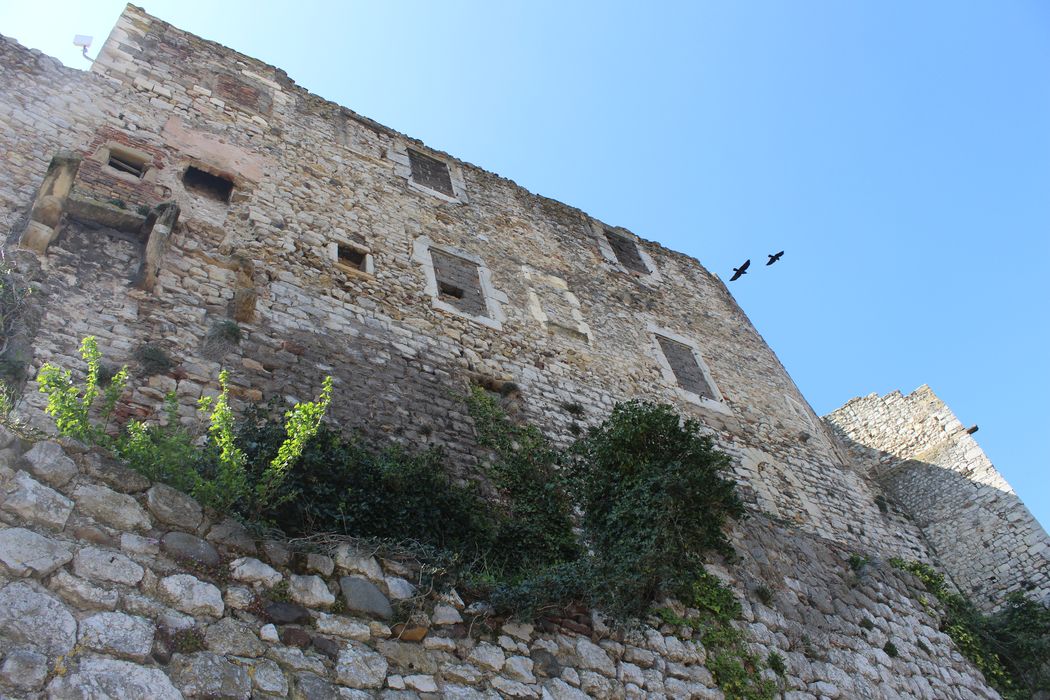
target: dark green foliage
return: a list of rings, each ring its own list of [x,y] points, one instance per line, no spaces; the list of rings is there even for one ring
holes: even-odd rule
[[[146,343],[141,345],[134,351],[133,356],[139,365],[143,376],[151,376],[168,372],[174,365],[174,363],[165,351],[159,347],[150,343]]]
[[[565,490],[559,466],[563,459],[562,453],[553,447],[538,429],[532,426],[518,426],[509,421],[490,394],[480,387],[475,387],[468,399],[468,407],[476,429],[479,444],[492,450],[495,456],[487,468],[487,473],[499,496],[499,513],[489,565],[496,568],[502,577],[514,579],[523,571],[535,571],[545,566],[573,561],[580,555],[580,548],[573,530],[572,506]]]
[[[950,589],[943,575],[924,563],[893,559],[889,562],[897,568],[911,572],[920,579],[928,591],[940,601],[944,608],[940,629],[951,637],[962,654],[972,662],[1007,700],[1019,700],[1030,697],[1038,691],[1050,691],[1050,608],[1029,599],[1019,592],[1010,594],[1003,608],[993,615],[984,615],[966,598]]]
[[[874,502],[882,513],[888,513],[889,508],[887,498],[882,494],[877,494],[874,498]]]
[[[868,618],[864,618],[859,622],[859,626],[864,629],[868,631],[872,631],[875,627],[873,622]]]
[[[772,592],[766,585],[759,585],[754,589],[754,593],[761,603],[767,606],[772,602],[773,596]]]
[[[849,558],[849,566],[854,572],[858,573],[869,563],[869,559],[867,557],[853,553]]]
[[[488,550],[492,536],[486,505],[473,486],[454,484],[437,449],[414,453],[394,445],[382,450],[371,449],[355,437],[346,438],[324,424],[307,445],[300,459],[287,470],[283,487],[289,497],[275,507],[262,510],[260,516],[292,537],[324,532],[399,540],[409,539],[466,553]],[[240,426],[236,440],[247,455],[250,480],[275,452],[283,438],[283,428],[275,405],[268,409],[250,408]]]
[[[887,641],[882,650],[891,658],[898,658],[899,652],[897,648],[892,641]]]
[[[767,660],[767,664],[770,669],[774,671],[778,676],[783,677],[786,675],[786,667],[784,659],[776,650],[769,653]]]
[[[663,594],[691,597],[693,584],[702,573],[703,554],[713,550],[730,556],[732,551],[723,529],[729,518],[741,518],[746,513],[732,481],[724,476],[729,467],[729,457],[715,450],[709,438],[701,436],[698,422],[682,419],[670,406],[633,401],[617,405],[610,417],[578,443],[573,451],[569,483],[575,501],[582,509],[585,541],[594,553],[592,557],[595,603],[616,617],[638,617],[644,614],[653,600]]]
[[[206,646],[204,633],[199,627],[193,627],[178,629],[173,629],[162,627],[159,631],[159,635],[173,653],[190,654],[204,650]]]

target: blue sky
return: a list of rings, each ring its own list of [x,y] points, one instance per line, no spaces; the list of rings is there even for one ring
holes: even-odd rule
[[[746,257],[753,260],[752,272],[730,288],[819,414],[832,410],[854,396],[930,384],[966,425],[979,424],[978,441],[1044,525],[1050,524],[1050,374],[1048,365],[1050,274],[1050,4],[1038,0],[981,2],[843,1],[630,3],[498,2],[164,2],[146,2],[144,9],[178,26],[278,66],[304,87],[536,191],[693,256],[725,279]],[[73,34],[93,34],[95,55],[124,3],[82,2],[0,3],[0,32],[82,68],[89,64],[72,45]],[[785,257],[773,268],[761,267],[765,254],[785,249]]]

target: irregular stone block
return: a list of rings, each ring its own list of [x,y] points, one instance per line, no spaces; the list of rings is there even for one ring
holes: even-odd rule
[[[104,612],[87,617],[80,622],[78,640],[80,645],[109,655],[127,658],[138,661],[143,661],[149,656],[153,643],[156,627],[152,622],[144,618],[117,612]]]
[[[340,654],[335,669],[337,683],[353,688],[380,688],[385,680],[388,667],[388,662],[383,656],[367,647],[354,642],[349,642]]]
[[[200,580],[190,574],[177,574],[161,579],[158,585],[158,593],[163,600],[178,610],[196,616],[212,616],[218,618],[223,616],[224,606],[220,590],[212,584]]]
[[[59,570],[51,578],[49,585],[50,589],[59,595],[66,601],[78,609],[85,610],[97,609],[113,611],[118,603],[118,593],[95,586],[86,581],[63,570]]]
[[[30,649],[24,648],[18,648],[7,653],[0,669],[0,681],[24,690],[34,690],[40,687],[48,675],[49,669],[48,660],[46,656]]]
[[[402,672],[411,672],[427,674],[434,674],[439,670],[436,657],[417,644],[391,640],[380,640],[377,645],[377,650],[394,666]]]
[[[71,545],[53,540],[23,528],[10,528],[0,531],[0,566],[9,573],[15,576],[34,576],[43,577],[69,562],[73,557]]]
[[[394,600],[404,600],[412,597],[417,594],[416,587],[404,578],[396,577],[386,577],[385,581],[389,597]]]
[[[179,491],[164,484],[156,483],[146,493],[147,506],[152,514],[162,523],[189,530],[195,530],[201,523],[203,516],[202,508],[193,498]]]
[[[453,607],[446,605],[436,605],[432,617],[432,621],[434,625],[448,625],[457,624],[463,621],[462,615]]]
[[[247,671],[244,667],[233,663],[214,653],[206,651],[188,655],[177,654],[172,657],[170,671],[172,679],[186,697],[223,698],[246,700],[250,697],[252,684]]]
[[[272,601],[264,605],[264,612],[271,621],[277,624],[292,624],[305,622],[309,622],[310,618],[310,613],[306,608],[300,605],[293,603],[277,601]]]
[[[77,466],[57,442],[48,441],[37,443],[22,456],[27,470],[38,478],[55,487],[61,487],[68,483],[78,472]]]
[[[276,663],[267,659],[261,659],[255,662],[250,673],[255,690],[264,693],[284,698],[288,692],[288,683],[284,674]]]
[[[316,629],[321,633],[347,638],[362,642],[370,641],[371,633],[369,627],[365,624],[340,615],[333,615],[319,612],[315,622]]]
[[[28,523],[40,524],[55,530],[63,530],[73,508],[73,501],[54,490],[38,482],[26,473],[19,471],[13,477],[5,488],[6,493],[3,499],[2,508],[6,511],[13,513]]]
[[[148,530],[152,524],[149,516],[133,497],[119,493],[103,486],[83,484],[76,487],[73,493],[73,498],[79,510],[110,526],[124,530]]]
[[[73,561],[74,572],[79,576],[94,580],[108,581],[128,585],[135,585],[142,581],[145,569],[121,553],[94,547],[84,547],[77,551]]]
[[[127,494],[139,493],[149,488],[152,484],[145,476],[121,464],[112,458],[98,451],[93,451],[84,456],[84,471],[92,477],[102,482],[111,489]]]
[[[232,618],[224,618],[213,624],[209,625],[205,633],[205,640],[208,650],[221,655],[231,655],[254,658],[262,656],[266,648],[257,635],[247,625]]]
[[[100,657],[89,656],[80,660],[74,672],[64,676],[56,676],[47,688],[51,700],[83,700],[87,698],[120,698],[124,700],[182,700],[183,696],[161,670],[142,666],[129,662]]]
[[[161,537],[161,547],[163,551],[177,561],[189,561],[198,562],[207,566],[218,566],[222,560],[214,546],[202,539],[182,532],[170,532]]]
[[[230,565],[231,577],[235,580],[270,587],[274,586],[283,579],[282,574],[272,567],[257,559],[248,557],[235,559]]]
[[[306,556],[306,566],[308,571],[313,571],[327,577],[333,573],[335,565],[333,559],[327,556],[315,553],[308,553]]]
[[[375,581],[381,581],[383,577],[383,572],[374,556],[359,550],[347,543],[343,543],[335,550],[334,557],[336,565],[350,574],[359,574]]]
[[[348,610],[362,613],[382,619],[388,619],[392,617],[393,611],[389,601],[375,585],[367,579],[357,576],[345,576],[340,579],[340,587]]]
[[[76,621],[66,606],[51,594],[41,592],[27,582],[14,582],[0,590],[0,637],[6,645],[15,646],[25,645],[49,656],[67,654],[75,645],[77,625]]]
[[[317,575],[302,576],[292,574],[289,579],[289,594],[294,601],[307,607],[326,607],[332,605],[335,601],[335,597],[329,590],[323,579]]]
[[[207,540],[218,546],[227,548],[236,552],[248,555],[256,554],[256,545],[243,525],[230,517],[209,529],[206,536]]]
[[[471,651],[467,658],[468,661],[476,665],[494,672],[499,672],[504,666],[506,659],[504,651],[499,647],[486,642],[482,642],[477,645]]]

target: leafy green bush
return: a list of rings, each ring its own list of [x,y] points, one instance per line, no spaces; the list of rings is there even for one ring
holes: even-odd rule
[[[487,466],[487,474],[499,495],[499,512],[490,561],[506,578],[549,565],[574,561],[580,554],[579,544],[573,531],[572,508],[559,468],[564,455],[552,445],[536,427],[512,424],[493,397],[481,387],[474,387],[467,401],[480,444],[494,451],[495,459]]]
[[[398,540],[410,539],[474,556],[489,549],[492,538],[489,507],[480,497],[475,486],[455,484],[449,474],[439,450],[413,453],[396,446],[378,450],[366,446],[357,436],[345,437],[323,424],[314,438],[305,446],[300,459],[292,463],[285,473],[283,488],[285,497],[258,512],[260,517],[290,535],[298,536],[324,532]],[[265,463],[266,456],[276,453],[283,435],[272,408],[250,407],[236,436],[251,466]]]
[[[41,369],[37,379],[41,392],[47,395],[46,412],[52,416],[60,433],[107,449],[152,479],[157,479],[189,492],[205,504],[221,511],[253,516],[291,497],[282,489],[289,469],[300,456],[306,444],[318,431],[332,394],[331,377],[326,378],[318,401],[300,403],[285,413],[284,436],[277,446],[273,457],[250,472],[247,457],[234,440],[234,418],[229,403],[228,374],[224,371],[219,374],[220,394],[216,397],[202,397],[198,404],[200,412],[209,415],[208,440],[203,451],[195,448],[195,437],[180,427],[177,400],[173,393],[166,397],[167,426],[148,425],[140,421],[131,421],[119,431],[110,424],[116,405],[126,388],[127,368],[120,368],[103,390],[100,380],[101,356],[95,337],[87,336],[81,343],[80,353],[87,366],[83,385],[73,382],[72,372],[47,362]]]
[[[982,614],[968,599],[950,589],[943,575],[926,564],[894,558],[889,561],[894,567],[914,573],[945,608],[940,629],[952,638],[960,652],[974,664],[1007,700],[1020,700],[1040,691],[1050,691],[1050,608],[1029,599],[1021,593],[1011,593],[999,611],[991,615]]]
[[[80,387],[73,381],[72,372],[46,362],[40,369],[37,379],[41,392],[47,395],[48,401],[45,410],[55,421],[60,434],[107,447],[112,446],[113,440],[109,432],[109,424],[117,402],[124,391],[127,379],[127,371],[124,367],[114,375],[104,390],[100,386],[101,353],[94,336],[86,336],[80,345],[80,353],[87,366],[84,384]],[[97,410],[100,424],[92,421],[92,410]],[[95,402],[101,395],[103,400],[96,409]]]
[[[711,550],[731,556],[732,550],[724,531],[728,518],[741,518],[746,514],[733,482],[725,476],[730,458],[714,449],[711,439],[700,434],[700,425],[691,419],[683,421],[671,406],[635,401],[616,405],[610,417],[575,445],[569,482],[575,502],[582,508],[584,540],[593,552],[596,604],[617,617],[637,617],[644,614],[653,600],[668,594],[687,599],[693,594],[693,584],[704,576],[702,559]]]

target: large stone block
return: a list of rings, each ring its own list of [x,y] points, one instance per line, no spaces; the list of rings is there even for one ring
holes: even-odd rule
[[[17,515],[29,524],[39,524],[55,530],[63,529],[73,509],[73,501],[54,490],[38,482],[26,473],[19,470],[5,487],[1,507],[6,511]]]
[[[9,573],[16,576],[45,576],[73,559],[72,547],[66,543],[50,539],[31,531],[21,528],[10,528],[0,531],[0,565]]]

